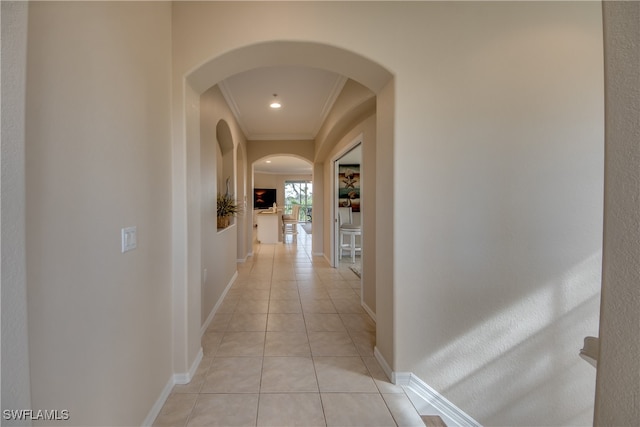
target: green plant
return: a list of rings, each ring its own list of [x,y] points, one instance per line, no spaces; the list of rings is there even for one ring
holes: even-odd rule
[[[239,208],[234,199],[231,195],[227,194],[218,194],[217,199],[217,217],[223,217],[234,216],[239,212]]]

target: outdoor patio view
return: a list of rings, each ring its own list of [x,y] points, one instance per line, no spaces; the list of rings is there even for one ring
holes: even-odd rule
[[[312,222],[312,181],[286,181],[284,191],[285,199],[284,214],[291,214],[293,205],[300,205],[299,215],[298,220],[302,222]]]

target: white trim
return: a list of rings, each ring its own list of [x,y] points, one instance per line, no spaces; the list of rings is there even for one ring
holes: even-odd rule
[[[245,256],[244,258],[240,258],[236,259],[236,262],[239,263],[245,263],[249,255]]]
[[[190,382],[198,368],[203,358],[203,350],[201,346],[195,359],[187,373],[175,373],[173,376],[173,384],[186,384]]]
[[[146,417],[141,425],[142,427],[146,427],[151,426],[160,412],[171,392],[175,383],[172,375],[169,379],[162,391],[160,395],[154,404]]]
[[[327,257],[327,255],[323,253],[323,255],[322,255],[327,262],[331,265],[332,265],[331,261],[329,257]]]
[[[258,140],[313,140],[324,123],[336,100],[342,91],[348,79],[345,76],[337,74],[333,86],[323,106],[319,117],[310,133],[294,134],[256,134],[249,131],[245,122],[241,120],[242,116],[240,109],[226,81],[222,80],[218,84],[220,90],[235,118],[246,137],[247,141]]]
[[[218,86],[222,94],[240,127],[244,134],[245,135],[249,135],[250,133],[246,127],[244,121],[238,120],[241,116],[239,108],[225,80],[221,80],[223,81],[218,82]]]
[[[190,372],[179,374],[173,374],[169,379],[158,398],[152,407],[142,424],[143,427],[151,426],[160,412],[171,392],[175,384],[188,384],[194,376],[203,358],[203,350],[201,346],[189,371]]]
[[[405,387],[412,391],[428,405],[430,409],[430,413],[422,413],[419,415],[439,415],[449,427],[459,426],[460,427],[481,427],[483,426],[427,384],[414,374],[410,372],[397,372],[393,371],[376,346],[374,349],[374,356],[387,376],[393,384]]]
[[[237,226],[236,222],[232,222],[234,223],[230,223],[227,227],[219,229],[216,230],[217,234],[221,234],[227,232],[225,231],[229,230],[233,228],[236,228]]]
[[[363,308],[372,319],[375,322],[373,323],[377,323],[376,319],[376,315],[370,307],[362,300],[361,301],[361,305]]]
[[[314,138],[319,132],[327,117],[334,105],[338,97],[341,93],[348,79],[345,76],[338,74],[335,81],[333,86],[322,108],[319,120],[313,131]]]
[[[410,382],[410,379],[412,374],[409,372],[393,372],[392,375],[392,383],[399,386],[409,386]]]
[[[221,296],[209,314],[206,320],[201,328],[201,336],[203,336],[213,319],[216,313],[223,301],[226,295],[238,276],[237,269],[230,281],[224,290]]]
[[[339,184],[338,179],[339,167],[338,163],[344,156],[357,147],[363,145],[364,134],[360,133],[348,144],[344,147],[331,158],[331,177],[332,189],[330,211],[330,220],[331,228],[330,239],[331,255],[330,266],[337,268],[340,262],[339,232],[339,228],[337,224],[337,213],[336,209],[338,204],[339,194]],[[360,167],[361,179],[360,184],[361,204],[363,187],[362,174],[363,157],[360,160]],[[361,217],[361,226],[362,224],[362,215]],[[362,288],[362,279],[361,281],[361,290]]]
[[[313,251],[312,256],[320,257],[324,257],[326,260],[326,258],[323,252],[314,252]]]
[[[436,411],[446,424],[451,427],[455,426],[464,427],[483,427],[475,420],[415,375],[409,372],[408,384],[406,386],[414,392]]]
[[[314,140],[316,135],[312,133],[288,134],[290,133],[276,134],[271,134],[269,133],[265,134],[247,133],[246,136],[247,141],[259,141],[270,140],[274,141],[281,140],[292,140],[296,141],[301,140]]]
[[[375,358],[379,363],[386,375],[388,379],[392,379],[393,375],[393,370],[392,372],[391,368],[378,349],[376,345],[374,348],[374,356]]]
[[[194,376],[200,364],[203,359],[203,349],[204,348],[200,347],[195,359],[189,371],[189,383]]]

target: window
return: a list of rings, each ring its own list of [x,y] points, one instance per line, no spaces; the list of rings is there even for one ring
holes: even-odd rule
[[[307,222],[312,220],[312,181],[285,181],[284,195],[285,199],[284,214],[291,214],[293,205],[300,205],[300,211],[298,220]]]

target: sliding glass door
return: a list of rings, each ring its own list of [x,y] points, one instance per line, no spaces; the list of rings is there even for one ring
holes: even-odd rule
[[[285,199],[284,214],[291,214],[293,205],[300,205],[299,216],[298,220],[304,222],[312,222],[312,181],[285,181],[285,187],[284,191]]]

